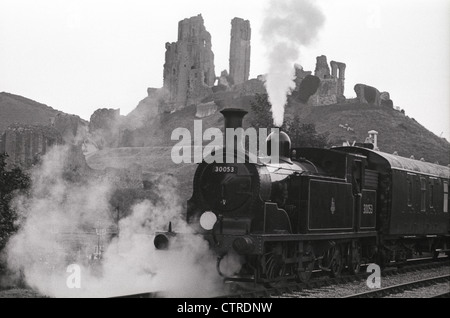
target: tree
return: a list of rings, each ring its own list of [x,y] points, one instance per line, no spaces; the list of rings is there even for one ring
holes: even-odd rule
[[[251,122],[252,126],[256,129],[265,128],[269,129],[274,127],[270,102],[268,100],[268,94],[256,94],[254,100],[251,100],[250,103],[253,114],[254,115]]]
[[[330,147],[328,139],[329,134],[327,133],[321,134],[317,133],[316,129],[314,124],[306,124],[300,123],[300,120],[298,116],[296,116],[292,119],[286,119],[284,125],[286,133],[291,137],[292,147],[305,147],[326,148]]]
[[[309,147],[326,148],[330,146],[327,133],[323,134],[318,134],[313,123],[301,123],[300,117],[296,116],[293,119],[285,117],[284,124],[279,128],[288,134],[291,139],[292,147]],[[252,126],[256,128],[274,128],[271,107],[267,94],[256,94],[254,100],[250,102],[253,114],[253,118],[251,122]]]
[[[20,168],[16,167],[11,170],[7,170],[6,163],[7,154],[0,154],[0,252],[4,248],[8,240],[17,230],[17,226],[16,222],[17,218],[17,214],[11,206],[11,202],[14,196],[19,192],[25,192],[30,187],[31,181],[28,175],[23,172]]]

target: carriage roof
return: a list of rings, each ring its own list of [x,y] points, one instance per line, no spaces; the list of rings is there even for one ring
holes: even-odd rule
[[[450,174],[450,168],[446,166],[441,165],[399,156],[382,152],[360,147],[338,147],[333,149],[351,153],[355,153],[363,155],[367,157],[368,161],[376,165],[382,165],[388,168],[396,170],[401,170],[409,172],[429,175],[437,177],[449,178]]]

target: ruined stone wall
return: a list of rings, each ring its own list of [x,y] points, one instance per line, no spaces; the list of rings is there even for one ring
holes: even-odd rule
[[[292,96],[298,101],[303,103],[307,103],[309,99],[312,95],[316,93],[320,85],[320,80],[318,77],[311,75],[313,73],[310,71],[304,71],[302,66],[296,63],[295,68],[295,76],[294,81],[296,85],[293,92],[292,91]]]
[[[390,97],[390,94],[387,92],[381,92],[380,95],[380,102],[382,106],[386,106],[392,108],[394,107],[393,102]]]
[[[337,79],[337,92],[338,96],[344,96],[345,84],[345,76],[346,64],[340,62],[332,61],[330,62],[331,70],[331,77]]]
[[[213,87],[213,90],[220,91],[228,90],[232,85],[233,81],[229,74],[228,74],[227,70],[223,70],[218,78],[218,83],[217,87]]]
[[[166,48],[164,70],[164,87],[169,93],[169,98],[164,111],[169,111],[182,107],[203,97],[207,94],[212,93],[210,87],[214,85],[215,80],[214,59],[214,55],[211,49],[211,36],[204,26],[204,21],[201,15],[180,21],[178,28],[178,38],[177,42],[171,43],[166,43]]]
[[[374,87],[369,86],[364,84],[356,84],[354,87],[355,92],[360,103],[364,103],[373,105],[378,106],[380,106],[381,102],[380,98],[380,94],[379,90]]]
[[[103,108],[97,110],[91,115],[89,125],[89,130],[92,141],[94,142],[98,149],[101,149],[109,147],[117,147],[119,143],[119,140],[121,125],[120,109],[109,109]]]
[[[39,157],[46,153],[50,147],[56,144],[61,144],[63,141],[61,136],[57,130],[51,127],[39,125],[31,125],[15,124],[8,127],[1,137],[1,143],[0,148],[2,152],[6,152],[8,155],[7,163],[25,168],[29,168],[37,161]]]
[[[238,92],[240,96],[249,96],[257,94],[267,94],[267,91],[265,87],[264,82],[258,79],[252,79],[242,83],[234,86],[232,90],[233,91]]]
[[[231,31],[230,54],[229,63],[230,75],[234,85],[240,84],[248,80],[250,71],[251,33],[250,23],[248,20],[244,20],[240,18],[234,18],[231,23],[232,25]]]
[[[358,102],[372,105],[377,106],[385,106],[393,108],[393,102],[390,98],[390,94],[387,92],[381,92],[377,88],[363,84],[357,84],[354,86],[355,94],[356,92]]]
[[[308,76],[309,76],[313,73],[310,71],[304,71],[303,67],[301,65],[297,64],[294,65],[295,72],[295,76],[294,81],[296,84],[296,86],[294,90],[299,90],[301,82]]]
[[[84,137],[86,133],[88,124],[82,120],[79,116],[61,113],[56,115],[53,121],[52,125],[61,135],[65,143],[76,143],[80,139]]]
[[[218,108],[217,104],[213,101],[210,101],[212,102],[198,104],[196,108],[196,112],[195,117],[198,118],[205,118],[210,116],[216,113],[218,109]]]
[[[315,72],[315,76],[320,79],[320,84],[315,94],[310,97],[308,103],[313,106],[328,105],[344,102],[345,100],[344,92],[345,86],[345,72],[346,66],[344,63],[333,61],[330,62],[331,68],[331,73],[326,56],[322,55],[317,57],[317,60]]]
[[[313,74],[321,79],[326,79],[330,78],[331,74],[330,73],[330,69],[327,62],[327,57],[323,55],[322,56],[318,56],[316,59],[316,63],[315,74]]]
[[[335,104],[338,102],[337,97],[337,83],[335,79],[329,78],[327,79],[321,79],[319,87],[316,93],[309,98],[309,104],[314,106],[327,105]]]
[[[120,118],[120,109],[113,109],[101,108],[103,109],[98,109],[91,115],[89,123],[89,132],[93,132],[100,129],[109,129],[116,125]]]

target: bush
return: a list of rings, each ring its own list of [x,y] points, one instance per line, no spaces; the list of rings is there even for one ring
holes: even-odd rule
[[[10,237],[15,234],[19,226],[16,224],[17,216],[16,212],[11,208],[11,201],[18,192],[24,192],[29,189],[31,182],[29,176],[20,169],[16,167],[11,170],[7,170],[6,163],[7,154],[0,154],[0,254],[5,247]],[[0,272],[3,267],[0,260]]]
[[[318,134],[314,124],[302,124],[298,116],[296,116],[292,119],[285,119],[283,124],[280,129],[289,135],[292,143],[292,147],[312,147],[325,148],[330,146],[328,139],[328,134]],[[271,107],[267,94],[256,94],[254,100],[250,102],[252,110],[254,114],[251,124],[257,129],[262,128],[274,128]]]

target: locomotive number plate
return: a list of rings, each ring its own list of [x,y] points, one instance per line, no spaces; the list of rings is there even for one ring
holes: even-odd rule
[[[363,214],[373,214],[373,205],[371,204],[364,204],[363,207]]]
[[[216,173],[237,173],[237,167],[231,166],[214,166],[213,168],[213,172]]]

